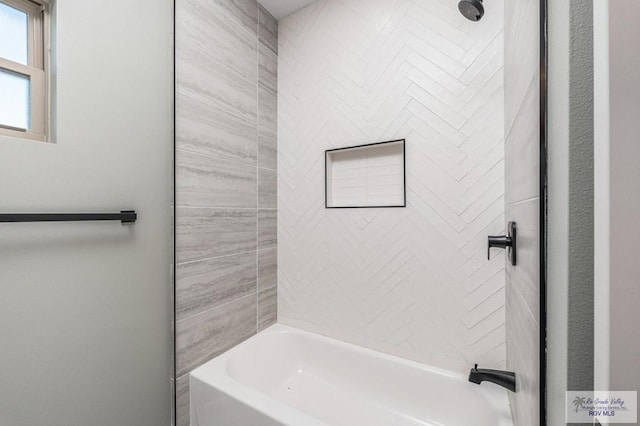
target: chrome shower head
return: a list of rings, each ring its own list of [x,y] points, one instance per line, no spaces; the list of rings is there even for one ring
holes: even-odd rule
[[[458,5],[459,10],[463,16],[472,21],[477,22],[483,17],[484,13],[483,0],[461,0]]]

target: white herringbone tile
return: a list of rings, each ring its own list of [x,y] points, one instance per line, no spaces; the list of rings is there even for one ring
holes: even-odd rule
[[[505,365],[504,262],[498,252],[490,262],[486,258],[486,236],[504,230],[504,199],[503,0],[492,1],[492,11],[480,23],[469,23],[458,13],[455,0],[320,0],[279,22],[278,177],[279,202],[278,229],[279,321],[429,364],[463,372],[474,362],[499,368]],[[388,140],[406,138],[407,209],[350,209],[328,210],[324,208],[324,149]]]

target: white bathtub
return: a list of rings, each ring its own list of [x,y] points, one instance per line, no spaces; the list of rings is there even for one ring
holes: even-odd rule
[[[479,386],[468,382],[466,377],[278,324],[262,332],[193,371],[190,376],[191,426],[332,425],[393,425],[512,426],[506,391],[490,383],[485,383]]]

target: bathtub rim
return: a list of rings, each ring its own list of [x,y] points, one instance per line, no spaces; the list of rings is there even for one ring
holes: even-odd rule
[[[331,345],[337,345],[365,356],[377,358],[392,363],[397,363],[410,368],[433,374],[439,375],[458,382],[468,382],[466,375],[421,363],[364,347],[351,343],[280,323],[276,323],[251,337],[193,370],[189,374],[190,394],[192,390],[191,381],[195,380],[225,394],[250,408],[258,411],[265,416],[275,421],[284,424],[303,424],[311,426],[319,426],[327,424],[297,408],[283,402],[232,377],[227,370],[229,360],[236,354],[255,342],[271,334],[298,334]],[[511,415],[507,391],[489,384],[478,385],[478,391],[483,399],[490,405],[492,411],[511,419]],[[499,422],[495,426],[512,426],[512,423]],[[194,399],[190,396],[190,402]]]

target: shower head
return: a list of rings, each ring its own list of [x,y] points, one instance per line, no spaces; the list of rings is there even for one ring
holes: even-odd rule
[[[475,22],[480,20],[484,14],[483,0],[461,0],[458,5],[458,8],[462,15],[468,19]]]

